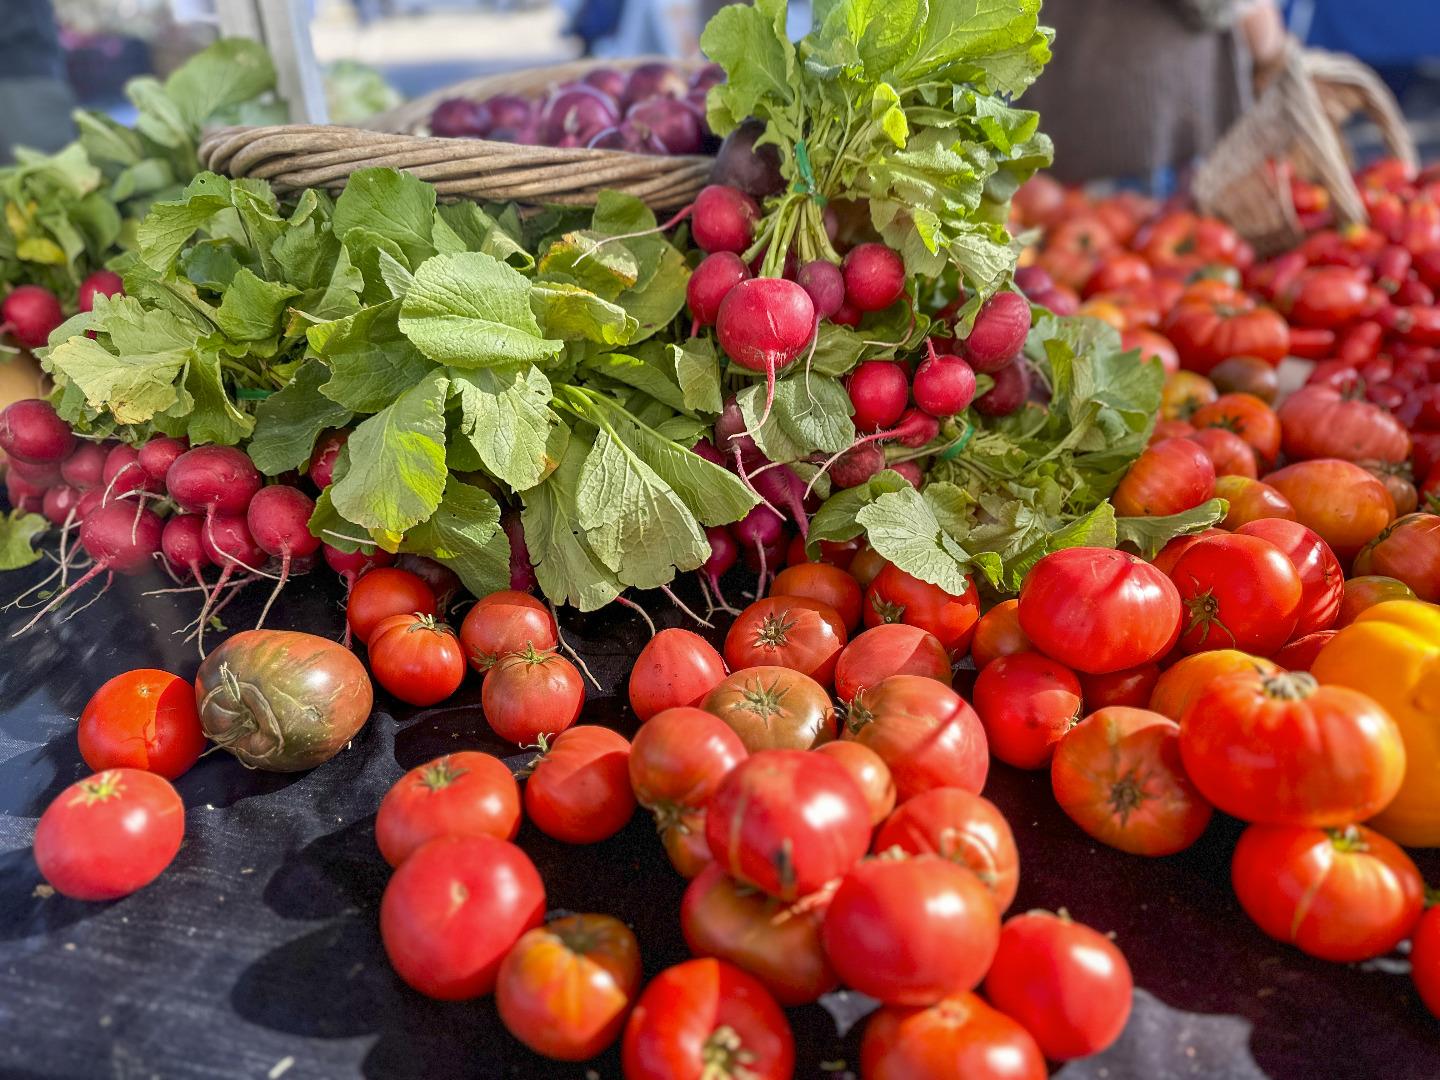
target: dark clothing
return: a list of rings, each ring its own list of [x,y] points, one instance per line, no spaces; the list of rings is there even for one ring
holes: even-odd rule
[[[1065,182],[1079,182],[1108,177],[1149,177],[1168,169],[1181,169],[1208,150],[1251,103],[1250,62],[1232,25],[1234,4],[1221,0],[1048,0],[1041,11],[1041,23],[1055,28],[1054,59],[1020,103],[1041,113],[1043,130],[1055,141],[1054,174]]]
[[[0,36],[0,79],[15,79],[29,77],[65,79],[65,69],[51,0],[0,0],[0,12],[4,17],[4,32]]]
[[[54,14],[49,0],[0,0],[0,13],[4,18],[5,31],[0,34],[0,166],[12,160],[12,146],[21,145],[43,151],[56,151],[74,139],[76,133],[71,114],[76,102],[66,75]]]

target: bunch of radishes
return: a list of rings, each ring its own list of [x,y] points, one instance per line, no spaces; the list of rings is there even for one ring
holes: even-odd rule
[[[63,323],[65,316],[60,299],[50,290],[38,285],[24,284],[13,288],[0,303],[0,339],[10,336],[23,348],[36,349],[46,345],[51,333]],[[77,288],[76,308],[82,312],[91,311],[96,295],[112,296],[123,293],[123,284],[119,275],[110,270],[98,270],[86,277]]]
[[[711,134],[706,120],[705,99],[708,89],[725,77],[719,65],[707,65],[688,79],[668,63],[645,63],[625,72],[606,67],[592,69],[579,80],[558,85],[540,101],[513,94],[499,94],[482,101],[451,97],[437,105],[430,118],[431,135],[446,137],[473,138],[556,147],[584,147],[663,155],[697,154],[706,150]]]

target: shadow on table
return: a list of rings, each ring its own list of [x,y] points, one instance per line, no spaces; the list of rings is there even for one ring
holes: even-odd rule
[[[0,853],[0,911],[6,912],[6,918],[0,921],[0,940],[17,940],[33,936],[39,939],[106,911],[111,905],[107,903],[88,903],[69,899],[58,894],[37,895],[36,888],[44,883],[29,847]]]
[[[0,808],[0,816],[38,818],[51,801],[69,785],[90,774],[91,770],[82,762],[75,739],[56,738],[0,762],[0,791],[4,792],[3,804]]]

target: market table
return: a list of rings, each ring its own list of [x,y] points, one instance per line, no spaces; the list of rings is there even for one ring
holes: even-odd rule
[[[54,795],[86,772],[76,747],[74,720],[92,691],[115,673],[147,665],[193,676],[197,652],[172,631],[193,615],[194,595],[140,598],[165,581],[119,579],[107,595],[70,622],[48,619],[27,637],[9,639],[25,613],[0,613],[0,1061],[3,1077],[227,1078],[418,1077],[619,1078],[618,1054],[613,1051],[587,1067],[535,1058],[502,1030],[491,1000],[439,1004],[409,990],[391,973],[379,941],[377,910],[389,871],[374,845],[373,820],[382,793],[403,771],[449,750],[493,750],[517,769],[529,758],[495,741],[480,714],[474,679],[444,707],[414,711],[382,698],[372,720],[347,750],[312,772],[287,775],[250,772],[224,752],[210,754],[176,784],[187,805],[186,841],[176,861],[154,884],[117,903],[86,904],[47,894],[28,850],[36,819]],[[1318,962],[1265,938],[1242,914],[1229,888],[1228,856],[1240,826],[1219,818],[1196,847],[1172,859],[1144,860],[1092,844],[1056,809],[1046,777],[996,765],[985,793],[1008,815],[1021,853],[1021,885],[1014,909],[1066,907],[1075,917],[1117,937],[1141,987],[1124,1036],[1106,1054],[1059,1069],[1065,1080],[1164,1080],[1168,1078],[1327,1077],[1431,1080],[1440,1075],[1440,1024],[1423,1010],[1399,956],[1351,967]],[[601,845],[570,849],[525,826],[518,839],[540,868],[552,910],[610,912],[633,926],[641,943],[647,976],[688,956],[677,923],[684,882],[670,869],[647,817],[639,814],[620,835]],[[565,619],[564,630],[606,690],[591,697],[582,720],[633,732],[634,718],[623,702],[624,678],[648,631],[634,613],[617,610]],[[792,1010],[801,1078],[853,1076],[865,1000],[837,993],[816,1006]],[[339,584],[318,574],[289,587],[271,625],[338,636],[342,624]],[[256,585],[223,616],[233,629],[251,625],[264,596]],[[7,599],[42,576],[38,567],[3,577]],[[1419,853],[1429,880],[1440,881],[1440,857]],[[679,625],[680,613],[655,601],[657,622]]]

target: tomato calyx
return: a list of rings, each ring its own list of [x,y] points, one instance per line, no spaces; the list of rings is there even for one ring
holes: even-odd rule
[[[756,648],[783,648],[789,644],[789,635],[796,625],[796,619],[790,618],[788,609],[782,612],[767,614],[757,628],[754,643]]]
[[[767,687],[757,680],[749,686],[741,688],[740,695],[744,707],[763,720],[768,721],[784,712],[784,699],[788,690],[781,687],[778,681]]]
[[[1132,769],[1111,785],[1108,800],[1112,814],[1118,818],[1122,826],[1127,826],[1130,814],[1140,809],[1146,799],[1143,782]]]
[[[876,591],[871,597],[871,606],[883,623],[889,624],[902,622],[906,611],[906,606],[901,603],[888,601]]]
[[[838,707],[845,730],[852,736],[858,735],[864,728],[876,720],[875,714],[863,704],[864,691],[860,690],[848,705],[844,704]]]
[[[1318,681],[1308,672],[1299,671],[1295,672],[1283,672],[1262,676],[1261,681],[1262,690],[1269,699],[1281,701],[1302,701],[1316,693],[1319,686]]]
[[[1334,850],[1340,853],[1349,854],[1361,854],[1370,852],[1370,846],[1356,826],[1352,825],[1342,828],[1329,828],[1324,830]]]
[[[1202,639],[1208,636],[1210,627],[1215,626],[1220,628],[1230,639],[1232,647],[1238,647],[1238,642],[1234,634],[1219,617],[1219,602],[1211,589],[1185,600],[1185,605],[1191,616],[1185,630],[1186,636],[1198,628],[1204,628]]]
[[[728,1025],[722,1024],[713,1031],[701,1048],[701,1080],[759,1080],[751,1066],[755,1063],[755,1055],[746,1048],[738,1032]]]
[[[540,732],[536,737],[536,743],[521,748],[524,749],[537,751],[536,755],[517,772],[517,778],[522,779],[529,777],[551,750],[551,740],[555,735]]]
[[[454,783],[467,774],[468,770],[457,768],[448,755],[422,767],[417,779],[418,783],[433,793],[442,790]]]
[[[107,770],[83,781],[76,785],[78,789],[75,798],[71,800],[71,805],[79,805],[92,806],[121,796],[125,790],[121,774],[116,770]]]
[[[439,621],[435,616],[419,612],[413,612],[414,621],[405,629],[406,634],[424,631],[444,635],[455,636],[455,631],[449,624]]]

